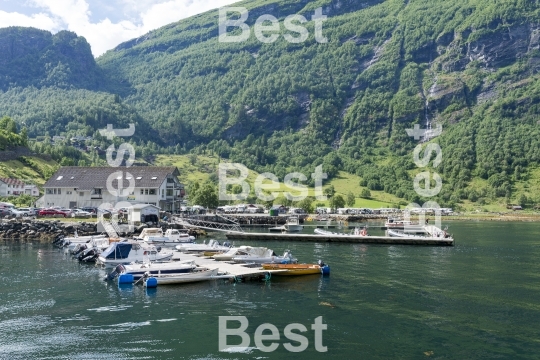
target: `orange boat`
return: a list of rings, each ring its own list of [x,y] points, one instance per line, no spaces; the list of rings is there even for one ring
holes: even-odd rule
[[[264,270],[286,270],[283,271],[272,273],[272,275],[277,276],[290,276],[303,275],[320,274],[327,275],[330,273],[330,269],[328,265],[322,264],[278,264],[269,263],[261,265]]]

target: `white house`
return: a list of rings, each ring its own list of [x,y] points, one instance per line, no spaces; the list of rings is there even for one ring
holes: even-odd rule
[[[62,167],[44,184],[45,193],[43,197],[42,204],[47,207],[58,206],[70,208],[85,207],[98,207],[102,204],[107,203],[113,205],[119,202],[128,202],[132,204],[152,204],[166,211],[174,212],[180,209],[181,201],[185,195],[184,187],[177,178],[179,174],[177,167],[133,166],[128,168],[122,167]]]
[[[21,180],[9,178],[0,178],[0,196],[18,196],[24,194],[35,196],[39,196],[39,190],[36,185],[31,184],[27,184]]]

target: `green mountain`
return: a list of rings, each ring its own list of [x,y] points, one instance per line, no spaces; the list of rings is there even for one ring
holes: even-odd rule
[[[319,6],[329,18],[322,24],[327,43],[316,42],[313,20],[306,23],[309,38],[303,43],[288,43],[282,35],[273,43],[263,43],[253,35],[246,41],[238,43],[218,42],[218,11],[212,11],[174,23],[122,44],[97,59],[95,65],[82,60],[88,45],[71,33],[49,36],[36,30],[17,28],[0,32],[0,48],[14,39],[25,46],[6,60],[0,59],[1,88],[0,113],[27,125],[30,137],[47,131],[52,135],[67,131],[91,133],[110,122],[118,128],[135,121],[138,144],[151,152],[192,152],[217,154],[261,172],[270,171],[282,179],[287,172],[298,171],[308,175],[320,163],[332,177],[342,170],[362,177],[362,185],[420,203],[427,201],[413,191],[413,175],[424,170],[414,165],[412,153],[419,140],[408,136],[405,129],[443,126],[441,135],[431,140],[442,147],[443,161],[434,171],[440,174],[445,185],[433,200],[449,206],[465,200],[483,203],[502,198],[514,202],[526,195],[525,202],[540,202],[540,187],[532,181],[540,156],[538,115],[540,100],[540,1],[536,0],[299,0],[254,0],[238,3],[251,11],[246,23],[252,27],[259,16],[267,13],[279,18],[284,35],[283,21],[287,15],[300,14],[309,20]],[[56,67],[67,76],[54,77]],[[90,69],[78,78],[83,65]]]

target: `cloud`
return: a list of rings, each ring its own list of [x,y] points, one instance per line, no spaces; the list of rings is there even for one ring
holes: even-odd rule
[[[79,35],[84,36],[91,45],[94,56],[98,56],[113,48],[122,42],[138,37],[152,30],[173,22],[216,8],[230,4],[237,0],[112,0],[107,4],[107,8],[113,7],[119,11],[115,14],[117,18],[120,11],[125,19],[114,22],[107,17],[96,21],[91,20],[92,16],[91,7],[86,0],[30,0],[29,4],[40,11],[33,14],[25,14],[0,11],[0,25],[5,26],[30,26],[55,32],[63,29],[73,31]]]

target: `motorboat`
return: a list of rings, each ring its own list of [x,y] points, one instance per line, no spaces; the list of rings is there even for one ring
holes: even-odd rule
[[[74,255],[78,254],[84,250],[95,247],[99,248],[103,250],[107,248],[110,244],[108,237],[95,237],[97,238],[92,238],[84,242],[75,242],[68,245],[65,251]]]
[[[113,243],[99,255],[97,262],[104,265],[113,266],[120,264],[128,264],[132,262],[159,261],[169,261],[173,256],[173,251],[159,249],[154,245],[145,242],[129,241],[122,241]]]
[[[108,239],[108,235],[104,234],[95,235],[87,236],[78,236],[76,231],[74,237],[65,237],[58,242],[57,245],[62,248],[68,247],[68,250],[73,250],[73,249],[77,244],[81,244],[86,243],[91,240],[100,239]]]
[[[236,247],[230,248],[230,250],[226,252],[219,254],[213,255],[212,258],[218,261],[232,261],[234,257],[246,255],[264,256],[268,250],[267,248],[263,247],[239,246],[241,247]]]
[[[300,226],[300,221],[298,216],[291,216],[289,217],[288,217],[284,227],[287,232],[299,232],[303,230],[303,226],[301,224]]]
[[[229,243],[227,242],[222,245],[219,241],[215,240],[210,240],[207,245],[206,243],[200,244],[182,244],[175,246],[176,250],[183,252],[196,252],[217,251],[228,251],[231,247]]]
[[[193,271],[185,273],[172,275],[165,274],[157,275],[150,276],[150,275],[145,276],[143,279],[144,286],[150,287],[150,279],[156,279],[153,282],[152,280],[153,286],[158,285],[163,285],[178,284],[205,281],[211,280],[218,275],[219,268],[212,269],[204,268],[200,268]]]
[[[321,263],[317,264],[262,264],[262,270],[283,270],[281,271],[277,271],[272,273],[273,276],[294,276],[303,275],[322,274],[327,275],[330,273],[330,269],[328,265]]]
[[[424,231],[424,225],[419,224],[418,222],[414,222],[407,220],[396,218],[388,218],[385,224],[386,229],[398,230],[402,230],[406,232],[411,232],[416,233],[414,232],[423,233]]]
[[[356,227],[353,232],[349,234],[345,233],[339,233],[317,228],[313,232],[318,235],[333,236],[369,236],[366,227],[362,228],[358,228]]]
[[[144,241],[151,244],[157,245],[174,247],[175,246],[182,243],[192,243],[195,241],[195,237],[188,234],[177,229],[167,229],[164,234],[161,228],[145,228],[138,237],[133,239]]]
[[[451,239],[452,237],[447,231],[447,229],[443,230],[435,226],[425,226],[423,230],[424,230],[424,235],[420,235],[402,232],[394,230],[388,229],[387,234],[392,237],[414,238],[421,239],[432,239],[436,238],[441,239]]]
[[[188,273],[197,269],[197,265],[192,261],[181,262],[175,261],[169,261],[171,262],[157,263],[145,262],[141,264],[140,263],[136,263],[125,265],[121,264],[117,265],[113,271],[107,275],[107,279],[110,280],[114,279],[117,275],[130,274],[132,275],[135,281],[138,280],[146,274],[150,276],[173,275]]]
[[[293,257],[290,251],[285,251],[282,256],[277,256],[271,249],[267,249],[264,254],[260,255],[251,254],[245,255],[234,256],[231,260],[237,263],[249,263],[253,264],[274,263],[288,264],[289,263],[296,263],[297,259]]]

